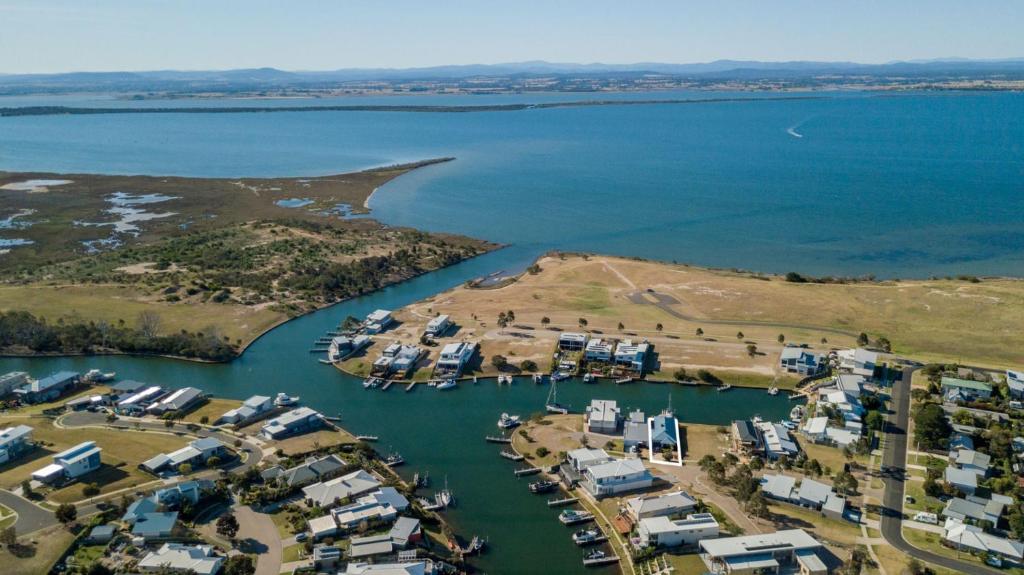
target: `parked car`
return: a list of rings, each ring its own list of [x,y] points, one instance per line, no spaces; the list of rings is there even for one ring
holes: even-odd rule
[[[309,534],[304,532],[303,532],[301,533],[300,533],[295,536],[295,540],[298,542],[304,542],[309,538]]]

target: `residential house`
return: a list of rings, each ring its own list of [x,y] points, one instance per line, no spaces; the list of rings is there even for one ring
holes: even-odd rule
[[[339,531],[337,523],[333,515],[329,513],[323,516],[311,519],[307,521],[312,540],[315,541],[328,537],[334,537]]]
[[[422,541],[422,532],[420,522],[418,519],[406,517],[399,517],[396,521],[389,533],[389,537],[398,548],[402,548],[407,546],[416,544]]]
[[[475,353],[477,348],[477,344],[472,342],[459,342],[457,343],[451,343],[444,346],[435,365],[435,373],[442,375],[452,374],[456,377],[460,375]]]
[[[29,374],[26,372],[15,371],[0,375],[0,396],[4,396],[11,393],[17,388],[28,384],[30,379]]]
[[[950,377],[941,377],[941,388],[942,394],[945,400],[951,402],[969,402],[981,399],[988,399],[992,393],[992,385],[986,382],[962,379]]]
[[[145,555],[137,564],[138,569],[143,572],[174,572],[189,573],[197,575],[215,575],[220,571],[225,558],[215,555],[212,545],[190,545],[175,543],[165,543],[160,548]]]
[[[640,545],[644,547],[663,547],[667,548],[694,545],[700,541],[717,537],[719,533],[719,524],[712,514],[708,513],[690,514],[684,519],[671,520],[667,517],[662,516],[640,519],[638,527]]]
[[[345,475],[323,482],[313,484],[302,489],[307,500],[321,507],[329,507],[337,504],[336,502],[358,496],[378,488],[381,484],[374,476],[365,471],[360,469]]]
[[[957,450],[954,458],[954,462],[960,469],[971,472],[983,478],[987,476],[989,471],[991,461],[991,457],[987,454],[968,449]]]
[[[630,340],[624,340],[616,346],[614,354],[614,363],[642,375],[646,367],[647,362],[652,346],[648,342],[634,343]]]
[[[794,502],[800,505],[819,510],[832,490],[831,486],[822,483],[809,478],[804,478],[801,483],[794,497]]]
[[[639,410],[631,411],[623,424],[623,449],[628,452],[641,445],[647,445],[649,438],[649,432],[647,423],[644,412]]]
[[[101,524],[103,525],[98,525],[91,530],[84,540],[88,545],[104,545],[110,542],[113,538],[117,531],[117,526],[113,524]]]
[[[112,397],[108,394],[99,394],[80,397],[67,401],[64,405],[66,409],[73,411],[78,411],[95,408],[101,406],[108,405]]]
[[[32,478],[45,483],[55,483],[78,478],[101,467],[101,448],[96,446],[95,441],[86,441],[52,456],[54,462],[32,473]]]
[[[859,430],[850,429],[846,427],[842,428],[830,426],[825,429],[826,440],[835,444],[838,448],[843,448],[857,444],[860,440],[862,436]]]
[[[373,564],[361,562],[349,562],[343,575],[426,575],[427,571],[427,563],[424,561],[393,563],[387,564],[383,563]]]
[[[586,410],[586,415],[588,431],[593,433],[608,434],[615,434],[621,421],[621,412],[615,400],[608,400],[592,399],[590,406]]]
[[[80,380],[80,374],[72,371],[61,371],[39,380],[31,380],[25,385],[14,390],[14,392],[23,402],[31,404],[46,402],[55,400],[64,393],[77,385]]]
[[[402,345],[397,343],[393,343],[384,350],[379,358],[373,362],[372,368],[372,372],[379,375],[386,376],[394,373],[402,375],[408,375],[415,367],[423,352],[419,347],[411,345]]]
[[[160,400],[153,403],[146,408],[147,413],[158,415],[174,412],[184,412],[193,407],[206,398],[206,394],[200,389],[193,387],[186,387],[175,391]]]
[[[133,380],[121,380],[116,383],[109,385],[112,394],[119,399],[131,395],[149,387],[149,385],[145,383]]]
[[[378,309],[366,316],[363,326],[366,333],[371,334],[376,334],[381,332],[388,328],[394,321],[391,312],[387,310]]]
[[[274,480],[289,487],[301,487],[318,482],[324,482],[340,475],[346,469],[346,463],[333,453],[319,458],[309,457],[304,463],[288,469],[283,469],[276,466],[266,470],[260,475],[266,480]]]
[[[956,488],[965,494],[972,495],[977,488],[978,479],[978,475],[972,471],[960,469],[951,465],[946,467],[944,476],[946,483]]]
[[[4,464],[10,461],[13,461],[34,448],[32,441],[32,435],[33,428],[26,425],[18,425],[16,426],[0,430],[0,464]]]
[[[336,572],[340,565],[343,553],[341,548],[334,546],[319,545],[313,548],[313,566],[317,573],[326,572]]]
[[[1008,386],[1010,397],[1014,399],[1020,400],[1024,399],[1024,372],[1018,371],[1006,370],[1006,381]]]
[[[583,471],[581,485],[594,496],[598,498],[637,490],[650,488],[653,482],[653,476],[644,466],[642,461],[638,459],[621,459],[590,466]]]
[[[566,456],[567,461],[575,472],[581,473],[587,468],[591,466],[615,460],[602,449],[592,448],[579,448],[569,451]]]
[[[230,424],[235,425],[243,425],[247,423],[258,419],[265,414],[270,413],[274,408],[272,397],[258,395],[254,395],[245,400],[240,407],[229,410],[220,416],[214,423],[218,425]]]
[[[434,317],[427,324],[425,330],[426,335],[433,337],[441,337],[453,326],[449,315],[442,314]]]
[[[598,338],[591,339],[586,343],[584,355],[584,360],[591,362],[610,362],[612,359],[613,349],[612,342]]]
[[[822,416],[807,418],[800,430],[801,434],[810,440],[815,443],[822,443],[828,439],[826,431],[829,423],[828,417]]]
[[[827,367],[825,356],[812,352],[800,347],[791,346],[783,348],[781,353],[779,362],[782,369],[789,373],[794,373],[806,376],[816,375],[824,371]]]
[[[794,477],[778,474],[780,475],[764,475],[761,480],[761,489],[765,497],[781,501],[789,502],[793,502],[796,498],[794,494],[796,481]]]
[[[824,546],[801,528],[761,534],[704,540],[699,542],[700,556],[710,573],[719,574],[778,573],[783,568],[798,570],[805,575],[816,575],[828,573],[817,552]]]
[[[799,448],[790,436],[788,429],[784,425],[768,422],[759,422],[754,425],[760,435],[764,453],[766,458],[772,461],[776,460],[781,456],[793,457],[799,453]]]
[[[990,522],[993,527],[997,525],[1006,506],[1001,502],[992,500],[977,498],[970,495],[970,499],[958,498],[950,499],[941,513],[943,517],[950,518],[977,524],[986,521]]]
[[[582,333],[565,332],[560,334],[558,342],[558,350],[565,352],[576,352],[583,351],[587,345],[588,337],[586,334]]]
[[[679,445],[679,435],[678,422],[674,416],[668,413],[663,413],[650,419],[651,448],[656,449],[660,447],[668,446],[674,449]]]
[[[133,392],[122,398],[119,396],[114,409],[119,413],[126,414],[141,415],[147,406],[156,401],[166,393],[160,386],[150,386],[143,389]]]
[[[696,500],[683,491],[678,491],[650,496],[640,496],[629,499],[626,503],[625,508],[628,515],[635,522],[645,519],[657,517],[671,517],[694,511],[697,504]]]
[[[762,448],[761,438],[752,421],[746,420],[734,420],[731,426],[731,433],[734,449],[740,452],[751,454],[760,452]]]
[[[223,443],[212,437],[205,437],[193,441],[181,449],[165,454],[160,454],[142,463],[140,467],[154,474],[166,469],[175,470],[183,464],[188,464],[195,468],[205,464],[207,460],[214,456],[221,457],[226,454],[227,450]]]
[[[120,520],[130,526],[147,514],[157,512],[161,506],[153,496],[138,499],[132,502],[127,508]]]
[[[190,481],[180,482],[172,486],[156,490],[149,498],[166,509],[180,509],[183,504],[196,505],[206,496],[215,490],[216,486],[212,480],[192,480]]]
[[[336,336],[331,339],[327,352],[329,360],[335,362],[340,361],[354,354],[370,344],[372,340],[366,335],[357,335],[353,337],[345,336]]]
[[[348,554],[352,559],[361,559],[374,556],[385,555],[391,554],[393,550],[393,542],[388,534],[379,534],[379,535],[355,537],[350,537],[350,544]]]
[[[146,540],[159,539],[165,539],[171,537],[178,518],[178,512],[151,512],[142,514],[136,518],[132,526],[131,533],[133,537],[140,537]]]
[[[947,519],[944,525],[944,538],[947,543],[962,551],[978,552],[992,555],[1015,562],[1020,562],[1024,557],[1024,543],[1018,541],[1005,538],[985,532],[981,527],[966,524],[956,519]]]
[[[879,365],[878,357],[878,353],[861,348],[841,350],[837,353],[839,363],[839,369],[858,375],[869,378],[873,376],[875,368]]]
[[[376,492],[360,497],[354,503],[333,509],[332,514],[339,528],[346,530],[356,529],[363,521],[391,521],[397,518],[397,514],[407,508],[409,504],[407,500],[393,488],[385,487]]]
[[[324,420],[322,414],[308,407],[299,407],[271,419],[263,426],[260,433],[265,439],[276,440],[318,429],[324,425]]]
[[[949,457],[955,459],[958,451],[965,450],[974,450],[975,445],[972,436],[969,434],[954,432],[951,436],[949,446],[950,452]]]

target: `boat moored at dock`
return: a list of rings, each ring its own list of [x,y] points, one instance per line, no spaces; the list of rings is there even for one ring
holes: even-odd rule
[[[558,517],[560,522],[565,525],[571,525],[591,521],[594,517],[592,513],[574,509],[566,509],[560,512]]]
[[[552,481],[544,480],[529,483],[529,491],[535,494],[539,494],[551,492],[558,488],[558,484]]]
[[[520,415],[512,415],[503,412],[500,416],[496,426],[501,429],[513,429],[521,424]]]

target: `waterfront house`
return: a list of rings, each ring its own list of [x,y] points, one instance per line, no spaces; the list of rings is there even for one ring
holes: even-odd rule
[[[97,447],[95,441],[86,441],[52,456],[54,462],[32,473],[32,478],[41,482],[49,484],[74,479],[100,468],[101,464],[101,448]]]
[[[591,339],[586,343],[584,355],[584,360],[592,362],[610,362],[612,358],[613,347],[611,342],[599,338],[597,339]]]
[[[271,419],[263,426],[260,433],[265,439],[276,440],[318,429],[324,425],[324,420],[322,414],[308,407],[299,407]]]
[[[4,396],[11,393],[17,388],[28,384],[30,378],[28,373],[26,372],[15,371],[0,375],[0,396]]]
[[[828,417],[822,416],[807,418],[800,430],[801,434],[812,442],[821,443],[827,439],[826,431],[829,421]]]
[[[371,370],[376,375],[386,376],[393,373],[405,376],[409,374],[415,367],[423,352],[419,347],[411,345],[402,345],[397,343],[393,343],[384,349],[381,356],[374,361]]]
[[[637,490],[650,488],[653,482],[653,476],[644,466],[640,459],[621,459],[590,466],[583,471],[581,485],[594,496],[598,498]]]
[[[954,487],[965,494],[972,495],[977,488],[978,480],[978,475],[972,471],[960,469],[951,465],[946,467],[944,474],[945,482]]]
[[[380,486],[380,482],[372,475],[361,469],[345,475],[323,482],[313,484],[303,488],[304,497],[312,504],[325,508],[336,505],[338,501],[355,497],[376,489]]]
[[[984,554],[990,554],[1017,563],[1024,559],[1024,543],[1018,541],[1005,538],[985,532],[981,527],[966,524],[956,519],[947,519],[944,525],[944,540],[959,551],[977,552]]]
[[[848,349],[837,351],[837,357],[839,361],[839,369],[850,373],[868,378],[873,377],[875,368],[879,365],[878,358],[878,353],[861,348]]]
[[[1005,504],[999,501],[968,496],[967,500],[959,497],[948,500],[941,514],[945,518],[949,518],[976,523],[987,521],[993,526],[997,526],[1005,508]]]
[[[991,457],[987,454],[969,449],[963,449],[957,451],[954,458],[954,462],[960,469],[971,472],[982,478],[987,477],[989,470],[991,461]]]
[[[72,371],[61,371],[39,380],[31,380],[25,385],[14,390],[14,392],[23,402],[31,404],[46,402],[55,400],[64,393],[77,385],[80,380],[80,374]]]
[[[1010,397],[1014,399],[1020,400],[1024,399],[1024,372],[1020,371],[1006,370],[1006,382],[1008,386]]]
[[[216,420],[215,424],[221,425],[225,424],[240,425],[256,420],[265,414],[269,413],[274,407],[272,398],[267,396],[255,395],[245,400],[241,406],[229,410],[223,414]]]
[[[128,394],[123,398],[119,397],[114,410],[122,414],[142,414],[147,406],[164,395],[165,391],[159,386],[150,386]]]
[[[783,348],[780,355],[779,366],[788,373],[794,373],[806,376],[817,375],[826,369],[827,363],[825,356],[807,350],[799,347],[792,346]]]
[[[388,328],[394,321],[390,311],[381,309],[377,309],[366,316],[363,326],[366,333],[371,334],[377,334]]]
[[[614,460],[605,450],[596,448],[578,448],[568,452],[566,458],[572,469],[577,472],[581,473],[590,466],[608,462]]]
[[[644,519],[658,517],[671,517],[694,511],[697,504],[696,500],[683,491],[678,491],[650,496],[640,496],[629,499],[625,505],[625,509],[630,518],[635,522]]]
[[[301,487],[315,483],[329,480],[341,474],[346,467],[346,463],[333,453],[319,458],[311,457],[301,464],[288,469],[283,469],[277,466],[271,467],[260,474],[266,480],[273,480],[289,487]]]
[[[626,340],[621,342],[616,346],[614,354],[614,363],[642,375],[645,369],[652,345],[646,342],[638,343],[634,343],[630,340]]]
[[[646,446],[649,440],[648,426],[644,412],[639,410],[635,410],[630,412],[623,425],[623,449],[628,452],[637,447],[642,445]]]
[[[765,497],[786,502],[794,502],[794,494],[796,481],[794,477],[779,474],[777,475],[764,475],[761,479],[761,489]]]
[[[142,514],[136,518],[132,526],[131,533],[133,537],[139,537],[145,540],[160,539],[165,539],[172,536],[178,517],[178,512],[151,512]]]
[[[146,408],[147,413],[158,415],[162,415],[166,413],[177,412],[182,413],[193,407],[206,398],[206,394],[200,389],[193,387],[186,387],[175,391],[160,400],[153,403]]]
[[[215,575],[220,571],[225,558],[215,555],[213,547],[209,545],[190,545],[175,543],[165,543],[160,548],[145,555],[137,564],[138,569],[143,572],[155,572],[164,573],[169,572],[192,573],[196,575]]]
[[[621,412],[615,400],[609,400],[593,399],[590,405],[586,409],[586,413],[587,427],[589,432],[604,434],[615,434],[621,421]]]
[[[419,543],[422,539],[422,532],[420,522],[418,519],[406,517],[399,517],[388,534],[393,543],[400,548],[413,544]]]
[[[442,337],[453,325],[449,315],[443,314],[433,317],[427,324],[425,330],[426,335],[430,337]]]
[[[391,487],[384,487],[373,493],[360,497],[353,503],[334,509],[332,514],[339,528],[347,530],[355,529],[364,521],[388,522],[396,519],[398,513],[408,508],[409,504],[407,499]]]
[[[378,534],[378,535],[355,537],[351,537],[348,553],[349,557],[353,559],[359,559],[381,555],[391,554],[393,550],[393,543],[389,535],[385,534]]]
[[[663,413],[650,419],[650,445],[651,449],[655,449],[667,446],[673,448],[677,447],[679,440],[679,435],[678,422],[674,416],[668,413]]]
[[[451,343],[444,346],[435,365],[435,373],[442,375],[448,375],[459,376],[476,351],[477,344],[470,342],[459,342],[457,343]]]
[[[558,342],[558,350],[565,352],[578,352],[583,351],[586,347],[588,339],[587,335],[583,333],[566,332],[560,334]]]
[[[731,426],[731,433],[734,449],[740,452],[750,454],[761,452],[762,446],[761,439],[753,423],[748,420],[734,420]]]
[[[373,564],[360,562],[349,562],[343,575],[424,575],[428,573],[427,568],[427,562],[423,561],[392,563],[388,564],[382,563]]]
[[[719,525],[712,514],[708,513],[689,514],[685,519],[672,520],[664,516],[659,516],[641,519],[638,526],[639,539],[641,547],[660,547],[667,548],[694,545],[703,540],[717,537],[719,533]]]
[[[950,377],[941,377],[941,388],[942,394],[945,400],[951,402],[970,402],[991,397],[992,391],[992,385],[986,382],[962,379]]]
[[[719,574],[777,573],[782,572],[798,571],[803,575],[821,575],[829,572],[817,554],[824,546],[801,528],[761,534],[703,540],[699,542],[700,556],[710,573]]]
[[[35,447],[31,440],[33,428],[26,425],[18,425],[16,426],[0,430],[0,464],[5,464],[18,458]]]
[[[193,441],[184,447],[171,453],[160,454],[144,462],[140,466],[151,473],[155,474],[165,470],[177,470],[181,465],[186,464],[196,467],[203,465],[213,456],[222,457],[227,451],[223,443],[216,438],[204,437]]]
[[[345,336],[336,336],[332,338],[327,351],[329,361],[340,361],[354,354],[370,344],[372,340],[366,335],[357,335],[353,337]]]
[[[79,411],[109,404],[111,399],[110,395],[104,394],[95,395],[79,397],[68,401],[64,404],[65,408],[72,411]]]
[[[131,395],[149,387],[148,384],[134,380],[122,380],[118,382],[110,385],[111,393],[119,399]]]
[[[755,424],[755,428],[760,435],[762,448],[766,458],[771,461],[777,460],[780,456],[785,455],[789,457],[793,457],[799,453],[799,448],[790,436],[788,429],[784,425],[768,422],[760,422]]]

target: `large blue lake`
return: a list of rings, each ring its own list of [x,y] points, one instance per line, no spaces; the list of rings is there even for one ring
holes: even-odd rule
[[[746,93],[741,101],[664,105],[616,106],[468,113],[348,112],[61,116],[5,118],[0,121],[0,169],[221,176],[302,175],[324,174],[438,156],[456,156],[457,161],[413,173],[385,187],[370,201],[376,217],[388,223],[455,232],[513,244],[533,254],[552,248],[593,251],[776,272],[917,277],[966,273],[1024,276],[1024,95],[1009,93],[947,93],[895,94],[833,93],[802,100],[768,100]],[[361,103],[480,104],[609,98],[710,98],[735,94],[669,93],[636,95],[589,95],[427,96],[310,100],[145,101],[119,102],[101,98],[0,98],[0,107],[36,104],[161,106],[310,105]]]

